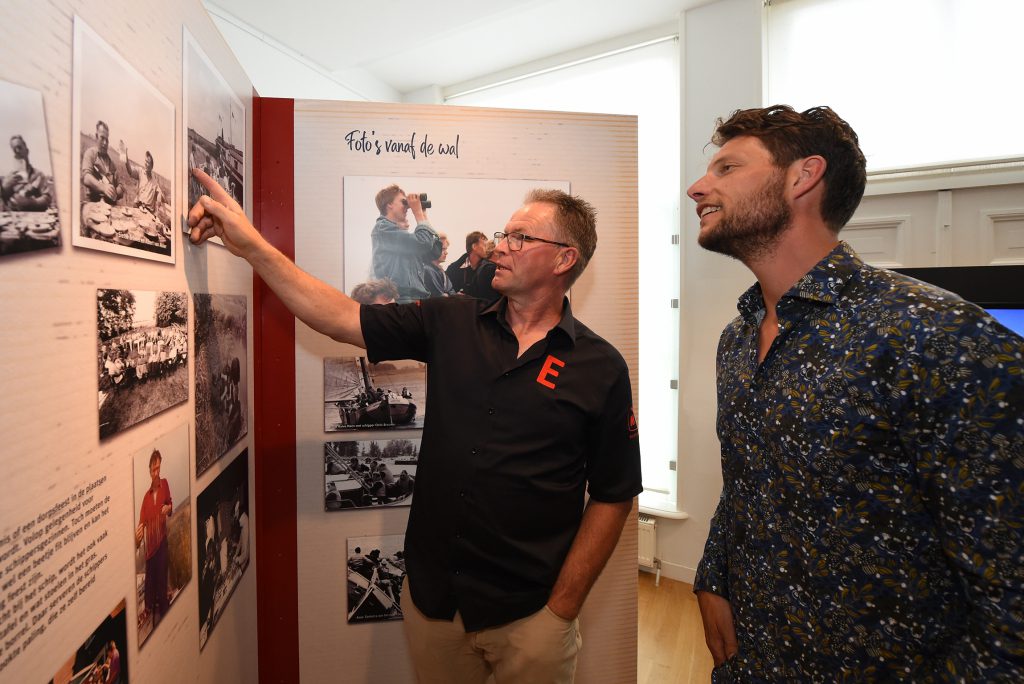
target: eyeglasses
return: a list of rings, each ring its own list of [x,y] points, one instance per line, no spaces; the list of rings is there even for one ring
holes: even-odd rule
[[[504,232],[495,232],[493,236],[496,243],[503,239],[507,239],[510,251],[517,251],[521,250],[524,242],[539,242],[564,247],[571,247],[571,245],[564,243],[550,240],[533,236],[519,232],[508,233]]]

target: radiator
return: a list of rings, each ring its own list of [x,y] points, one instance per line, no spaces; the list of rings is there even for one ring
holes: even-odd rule
[[[638,516],[638,562],[640,566],[652,569],[656,567],[656,519],[652,516],[641,512]]]

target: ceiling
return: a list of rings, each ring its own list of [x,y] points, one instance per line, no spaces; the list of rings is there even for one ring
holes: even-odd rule
[[[709,0],[382,0],[372,3],[349,0],[207,0],[209,4],[275,40],[331,74],[341,75],[357,68],[402,94],[430,86],[454,84],[663,24],[674,23],[682,11]]]

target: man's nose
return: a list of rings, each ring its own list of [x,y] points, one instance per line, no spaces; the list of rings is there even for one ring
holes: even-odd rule
[[[705,175],[699,179],[688,188],[687,195],[696,202],[699,202],[706,194],[706,184],[707,176]]]

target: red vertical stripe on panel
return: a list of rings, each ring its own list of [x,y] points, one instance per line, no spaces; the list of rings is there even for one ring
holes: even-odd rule
[[[296,504],[295,319],[262,279],[254,275],[253,289],[255,368],[255,412],[254,439],[255,477],[259,678],[260,683],[298,682],[299,672]],[[253,135],[254,223],[264,237],[290,259],[295,257],[294,208],[294,100],[288,99],[253,97]]]

